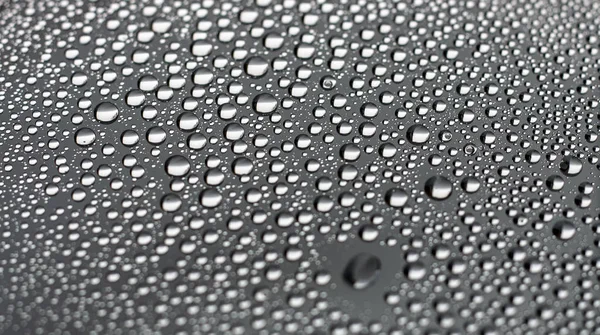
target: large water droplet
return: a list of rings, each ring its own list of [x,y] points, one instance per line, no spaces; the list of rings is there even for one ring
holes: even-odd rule
[[[256,112],[261,114],[270,113],[274,112],[277,108],[278,102],[272,95],[267,93],[263,93],[255,97],[253,101],[253,107]]]
[[[191,167],[190,163],[187,158],[180,155],[174,155],[167,159],[165,163],[165,169],[167,173],[171,176],[180,177],[185,175],[189,172]]]
[[[574,224],[569,221],[564,220],[555,223],[552,228],[552,233],[559,239],[565,241],[572,239],[575,235],[576,231],[576,228]]]
[[[96,135],[94,131],[89,128],[80,128],[75,134],[75,141],[78,145],[82,146],[86,146],[90,145],[95,142],[96,138]]]
[[[438,200],[443,200],[449,198],[453,191],[453,187],[451,182],[445,177],[441,176],[435,176],[428,179],[425,184],[425,191],[428,196],[433,199]]]
[[[407,192],[402,189],[392,189],[387,192],[385,196],[386,203],[390,206],[396,208],[404,206],[407,202],[408,200],[408,196]]]
[[[263,58],[259,56],[255,56],[248,59],[245,64],[245,70],[247,74],[253,77],[260,77],[266,74],[268,70],[269,65],[267,61]]]
[[[561,161],[560,165],[560,169],[565,175],[570,176],[575,176],[579,174],[582,170],[583,168],[583,163],[578,158],[571,156],[567,156]]]
[[[407,132],[407,137],[410,143],[415,144],[422,144],[427,142],[429,138],[430,134],[429,130],[425,127],[421,125],[414,125],[410,127],[409,128]]]
[[[365,289],[374,284],[378,277],[381,269],[381,262],[379,258],[371,254],[365,253],[360,253],[352,258],[348,263],[344,271],[344,278],[349,285],[358,290]]]
[[[95,118],[99,121],[105,123],[109,123],[113,122],[117,119],[119,115],[119,111],[117,107],[113,103],[109,102],[103,102],[98,104],[95,110]]]

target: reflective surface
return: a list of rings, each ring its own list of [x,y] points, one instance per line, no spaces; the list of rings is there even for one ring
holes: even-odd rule
[[[597,334],[600,327],[600,243],[598,82],[600,62],[597,20],[600,4],[589,1],[268,1],[0,1],[0,170],[0,334]]]

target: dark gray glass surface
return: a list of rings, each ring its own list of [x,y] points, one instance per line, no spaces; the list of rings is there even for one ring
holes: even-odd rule
[[[600,44],[598,33],[600,2],[577,0],[553,1],[177,0],[86,1],[82,0],[0,1],[0,334],[485,334],[600,334],[599,110]]]

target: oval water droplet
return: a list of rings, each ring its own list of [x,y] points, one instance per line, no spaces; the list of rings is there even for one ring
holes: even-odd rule
[[[361,290],[365,289],[374,284],[380,274],[381,268],[381,262],[379,258],[371,254],[365,253],[360,253],[352,258],[347,264],[344,273],[344,278],[348,284],[352,286],[354,289]]]
[[[95,118],[99,121],[105,123],[112,123],[117,119],[119,115],[119,111],[115,104],[108,102],[99,103],[95,109]]]
[[[428,179],[425,183],[425,191],[427,195],[431,198],[435,200],[444,200],[450,197],[453,191],[453,187],[451,182],[445,177],[441,176],[435,176]]]

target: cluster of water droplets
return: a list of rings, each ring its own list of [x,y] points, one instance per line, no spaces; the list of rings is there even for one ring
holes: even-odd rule
[[[600,205],[596,188],[600,175],[598,74],[600,69],[599,3],[581,0],[553,1],[369,1],[285,0],[223,1],[205,0],[89,1],[0,1],[0,141],[2,148],[0,271],[0,333],[25,333],[322,334],[596,334],[600,328]]]

